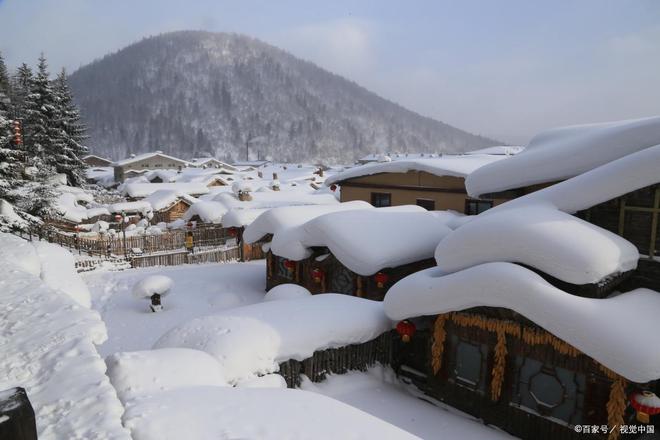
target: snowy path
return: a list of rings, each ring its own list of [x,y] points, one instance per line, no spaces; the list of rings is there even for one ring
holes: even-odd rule
[[[84,276],[92,295],[92,307],[99,311],[108,329],[108,340],[97,349],[103,357],[116,352],[123,351],[148,350],[159,337],[172,328],[194,318],[215,313],[223,309],[260,302],[264,297],[265,275],[265,264],[262,260],[248,263],[216,264],[138,269],[114,272],[91,273]],[[133,285],[145,277],[154,274],[162,274],[174,279],[174,286],[171,293],[163,301],[164,310],[159,313],[149,312],[148,301],[141,301],[132,296],[131,292]]]
[[[456,439],[485,440],[515,439],[506,433],[484,425],[455,410],[451,412],[422,400],[411,394],[404,385],[398,382],[391,369],[376,366],[367,372],[353,372],[342,375],[329,376],[323,383],[313,383],[306,379],[300,387],[304,390],[311,391],[331,397],[368,413],[415,435],[423,439],[451,440]]]

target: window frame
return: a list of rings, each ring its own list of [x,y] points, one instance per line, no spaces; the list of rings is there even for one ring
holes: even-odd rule
[[[375,207],[387,207],[392,206],[392,195],[391,193],[379,192],[371,192],[370,198],[371,200],[371,204]],[[388,202],[389,203],[385,205],[378,202],[378,205],[375,201],[382,197],[387,197]]]

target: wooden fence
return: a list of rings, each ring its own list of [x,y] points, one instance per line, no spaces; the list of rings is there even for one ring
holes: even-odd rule
[[[280,364],[279,374],[283,376],[289,388],[294,388],[300,386],[302,374],[306,375],[312,382],[319,382],[325,379],[328,374],[343,374],[352,370],[364,371],[378,362],[387,365],[391,364],[393,336],[392,332],[386,332],[375,339],[361,344],[350,345],[338,348],[314,352],[313,356],[302,361],[289,360]]]
[[[223,262],[238,261],[240,257],[239,247],[226,248],[210,250],[194,253],[190,253],[184,250],[182,251],[130,257],[131,267],[136,268],[159,266],[170,266],[186,264],[216,263]]]

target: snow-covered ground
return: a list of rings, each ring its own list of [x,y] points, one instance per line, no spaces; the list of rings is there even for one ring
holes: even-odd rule
[[[148,350],[167,331],[194,318],[211,314],[224,309],[262,301],[265,293],[265,265],[262,260],[247,263],[215,264],[134,269],[118,272],[93,272],[83,277],[91,290],[93,308],[99,311],[108,329],[108,340],[98,348],[103,357],[121,351]],[[132,292],[133,286],[147,276],[160,273],[171,278],[174,282],[172,290],[163,300],[163,311],[153,314],[149,308],[149,301],[136,299]]]
[[[118,272],[100,272],[83,275],[92,296],[92,307],[98,310],[107,326],[108,341],[98,348],[102,356],[107,356],[110,378],[126,408],[122,421],[136,439],[173,439],[185,431],[196,439],[255,438],[270,439],[301,438],[349,438],[498,439],[509,437],[462,414],[433,405],[411,394],[410,388],[398,382],[391,369],[378,366],[369,371],[330,376],[324,384],[303,380],[302,391],[282,389],[283,381],[276,375],[266,375],[261,380],[243,381],[238,388],[226,387],[222,362],[204,352],[188,348],[168,348],[152,350],[152,345],[171,329],[185,325],[195,318],[222,313],[233,316],[235,308],[260,303],[265,299],[265,268],[262,261],[241,263],[135,269]],[[157,313],[149,312],[149,301],[136,298],[132,293],[133,285],[153,274],[165,275],[174,281],[169,295],[163,298],[164,311]],[[292,299],[275,299],[274,302],[300,301],[303,297]],[[283,421],[279,415],[289,414]]]

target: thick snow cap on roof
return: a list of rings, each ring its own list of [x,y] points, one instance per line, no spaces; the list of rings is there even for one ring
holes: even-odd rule
[[[227,207],[223,203],[214,201],[199,201],[191,206],[183,215],[182,219],[186,221],[191,220],[193,216],[197,216],[205,223],[221,224],[222,218],[228,211]]]
[[[507,160],[485,166],[474,172],[466,179],[466,187],[469,194],[474,197],[489,193],[567,179],[588,171],[599,166],[652,146],[660,144],[660,116],[641,119],[557,128],[543,132],[534,137],[523,151]]]
[[[205,351],[220,361],[224,378],[230,383],[277,371],[281,362],[291,359],[302,360],[312,356],[315,351],[362,343],[372,340],[390,329],[392,324],[383,312],[382,303],[341,294],[326,294],[282,301],[269,301],[231,309],[216,314],[194,319],[169,331],[156,342],[153,348],[181,347]],[[336,320],[341,316],[341,326]]]
[[[505,159],[507,156],[501,155],[473,154],[471,155],[443,156],[438,158],[426,159],[417,159],[397,160],[389,162],[377,163],[369,163],[364,165],[351,168],[330,177],[325,180],[327,186],[352,178],[382,173],[405,173],[411,171],[423,171],[438,176],[442,176],[465,177],[477,169],[488,164]]]
[[[180,183],[174,182],[172,183],[131,183],[125,184],[122,190],[122,194],[134,198],[144,198],[157,191],[162,190],[173,190],[190,195],[197,195],[209,193],[208,187],[201,183]]]
[[[161,189],[151,194],[144,199],[144,201],[148,202],[155,211],[159,211],[168,208],[179,200],[183,200],[190,204],[196,203],[196,199],[184,193],[177,190],[165,189]]]
[[[269,208],[250,208],[248,209],[233,209],[227,212],[222,218],[221,222],[224,227],[243,227],[250,224],[261,215],[266,212]]]
[[[273,239],[271,249],[275,255],[294,260],[301,260],[311,255],[310,247],[319,246],[326,246],[341,263],[354,272],[361,275],[371,275],[382,269],[404,265],[432,257],[437,245],[451,230],[443,220],[418,206],[399,206],[397,207],[340,211],[319,216],[301,225],[276,232]]]
[[[508,202],[484,212],[485,215],[491,215],[502,210],[533,204],[546,204],[551,205],[562,211],[569,213],[580,211],[637,190],[660,182],[660,145],[656,145],[613,161],[580,175]]]
[[[376,209],[370,204],[363,201],[349,201],[351,202],[322,205],[310,205],[281,207],[270,209],[262,214],[246,228],[243,235],[243,239],[248,243],[252,243],[257,241],[269,234],[273,234],[286,228],[300,225],[318,216],[332,212],[359,209]]]
[[[151,205],[148,201],[140,200],[142,201],[126,202],[121,202],[113,204],[108,206],[108,210],[112,213],[130,213],[139,212],[145,214],[152,211]]]
[[[443,276],[438,268],[427,269],[413,274],[399,281],[388,292],[384,300],[385,313],[393,320],[458,311],[481,306],[500,307],[507,308],[519,313],[614,371],[632,381],[642,383],[660,378],[660,347],[655,340],[660,331],[660,322],[657,318],[657,312],[660,308],[660,293],[646,289],[639,289],[606,299],[594,299],[575,296],[556,288],[528,269],[511,263],[488,263]]]
[[[579,285],[595,283],[611,275],[631,270],[636,267],[639,256],[637,248],[622,237],[570,215],[546,206],[529,206],[505,210],[485,216],[479,215],[444,238],[437,246],[435,256],[439,269],[446,273],[454,272],[487,262],[515,262],[525,264],[566,282]]]
[[[494,146],[488,147],[482,149],[470,151],[465,153],[469,155],[472,154],[479,154],[502,155],[512,155],[517,154],[524,150],[524,147],[520,146]]]

